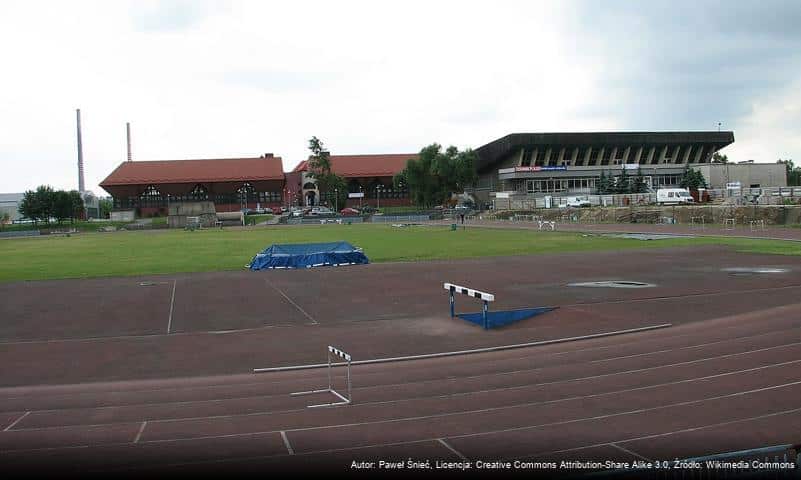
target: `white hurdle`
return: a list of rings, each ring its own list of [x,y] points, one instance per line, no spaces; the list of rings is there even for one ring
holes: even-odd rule
[[[482,316],[484,329],[488,329],[487,315],[488,309],[488,302],[494,301],[494,295],[492,294],[449,283],[444,283],[444,289],[449,291],[450,309],[451,318],[455,316],[455,293],[463,294],[483,300]]]
[[[556,222],[554,221],[547,221],[539,220],[538,223],[538,229],[541,230],[545,227],[550,227],[550,228],[553,232],[555,229]]]
[[[342,401],[329,403],[310,405],[306,408],[333,407],[343,405],[347,405],[352,403],[352,395],[351,376],[350,372],[351,364],[351,356],[343,351],[329,345],[327,353],[328,388],[316,390],[297,392],[291,393],[290,396],[296,396],[323,393],[332,393]],[[340,358],[347,362],[346,369],[347,396],[343,396],[333,388],[332,377],[332,355]]]

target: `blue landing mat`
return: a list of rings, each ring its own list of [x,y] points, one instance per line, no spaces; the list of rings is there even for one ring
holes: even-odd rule
[[[557,307],[538,307],[504,311],[491,311],[487,312],[487,328],[494,328],[506,325],[532,317],[555,309]],[[481,311],[477,313],[473,313],[457,314],[458,317],[483,327],[484,323]]]

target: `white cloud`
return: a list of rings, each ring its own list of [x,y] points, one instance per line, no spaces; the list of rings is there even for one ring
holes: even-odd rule
[[[46,182],[60,188],[76,188],[75,108],[82,109],[84,152],[88,187],[102,193],[97,184],[125,158],[125,121],[132,122],[134,159],[197,158],[258,155],[269,151],[283,157],[286,171],[308,155],[307,140],[315,134],[335,153],[412,152],[431,142],[475,147],[511,132],[635,129],[619,111],[597,108],[609,95],[601,79],[609,75],[611,52],[590,51],[583,42],[585,26],[575,19],[580,4],[561,2],[370,2],[366,1],[208,2],[175,0],[163,2],[0,2],[0,60],[5,65],[0,80],[0,191],[20,191]]]

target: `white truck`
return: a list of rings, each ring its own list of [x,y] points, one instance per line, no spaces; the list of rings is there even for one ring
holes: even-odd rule
[[[682,188],[664,188],[657,190],[657,204],[662,205],[692,204],[694,201],[688,189]]]

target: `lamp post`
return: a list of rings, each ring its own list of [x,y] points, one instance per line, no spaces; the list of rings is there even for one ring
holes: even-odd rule
[[[382,190],[381,185],[377,185],[379,186],[376,186],[377,198],[377,210],[380,210],[380,193]]]
[[[363,193],[363,188],[360,184],[359,189],[359,190],[361,194],[359,198],[360,200],[360,210],[362,209]]]
[[[337,214],[339,210],[338,209],[338,188],[335,188],[335,214]]]

